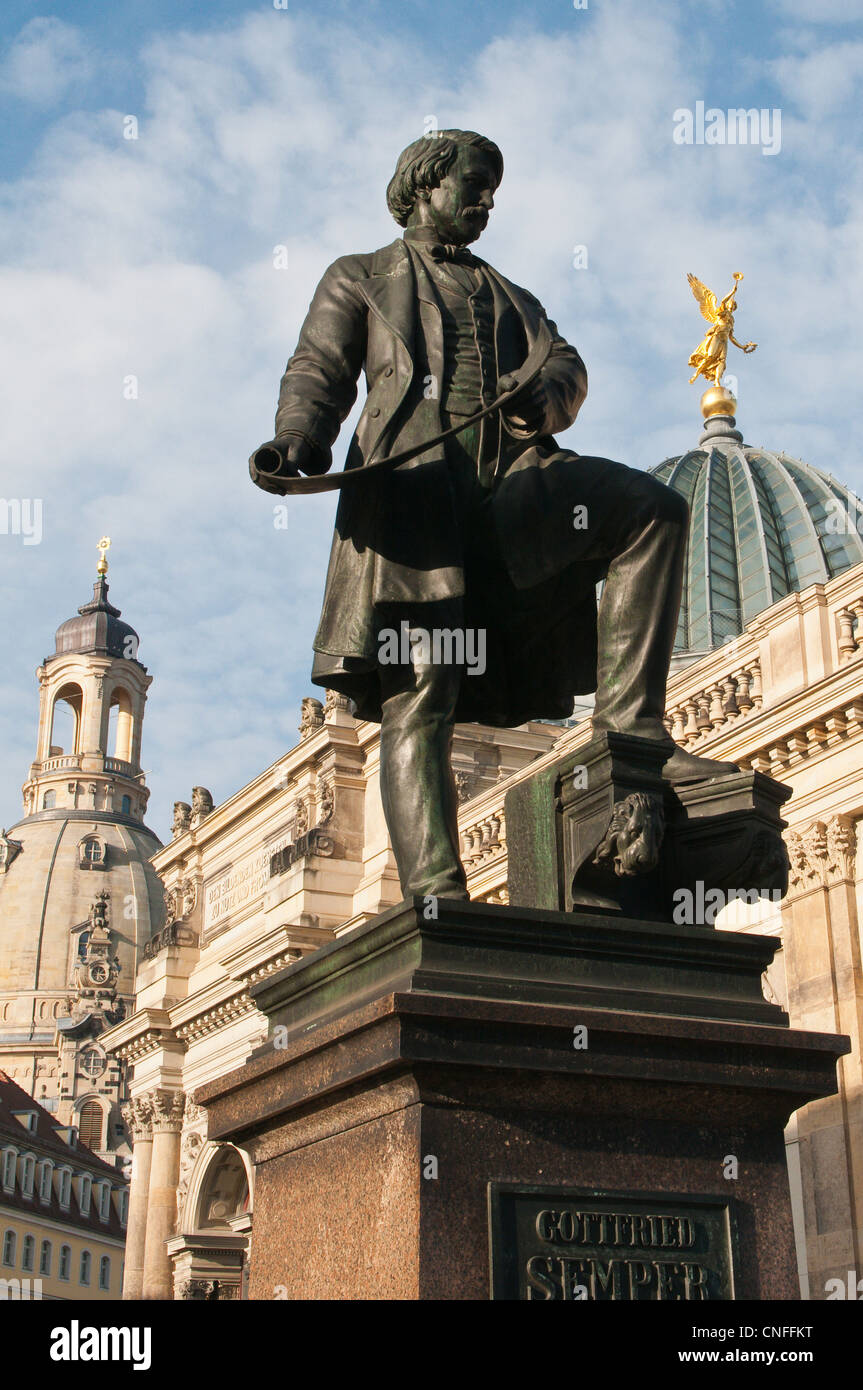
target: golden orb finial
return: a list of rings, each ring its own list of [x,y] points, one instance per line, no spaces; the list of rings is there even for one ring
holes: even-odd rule
[[[100,540],[97,547],[100,553],[100,557],[97,566],[97,573],[100,577],[104,577],[108,570],[107,552],[111,545],[110,537],[104,535]]]
[[[736,416],[737,400],[731,391],[721,385],[711,387],[703,393],[700,404],[703,417],[706,421],[715,416]]]

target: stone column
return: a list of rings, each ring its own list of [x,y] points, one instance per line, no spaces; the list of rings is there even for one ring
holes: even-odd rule
[[[835,1293],[834,1279],[843,1290],[863,1273],[863,1198],[858,1137],[863,1133],[863,1085],[860,998],[863,993],[863,969],[855,888],[857,831],[853,817],[840,813],[786,834],[790,860],[789,893],[783,913],[789,1012],[793,1026],[850,1035],[852,1051],[839,1061],[837,1094],[810,1103],[796,1114],[802,1203],[804,1215],[809,1299],[822,1300]]]
[[[180,1139],[185,1100],[184,1093],[158,1089],[148,1094],[153,1106],[153,1143],[149,1190],[142,1299],[171,1299],[173,1295],[172,1267],[166,1248],[166,1241],[175,1234],[179,1173]]]
[[[146,1096],[132,1098],[130,1103],[122,1107],[123,1117],[132,1134],[133,1146],[133,1158],[126,1240],[123,1299],[139,1300],[142,1296],[150,1179],[153,1143],[152,1122],[152,1104]]]

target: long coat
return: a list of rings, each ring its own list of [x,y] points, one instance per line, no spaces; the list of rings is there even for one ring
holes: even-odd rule
[[[543,319],[552,333],[553,347],[542,372],[547,408],[539,427],[526,431],[504,416],[491,500],[497,542],[472,561],[443,445],[384,476],[350,484],[341,491],[311,679],[351,696],[361,718],[379,719],[376,612],[380,604],[464,599],[464,623],[487,629],[489,657],[485,676],[465,677],[457,717],[505,726],[533,717],[564,717],[571,712],[574,694],[595,689],[597,565],[573,562],[572,505],[578,498],[578,456],[558,449],[550,435],[571,425],[587,392],[586,371],[579,355],[560,335],[537,299],[483,263],[493,294],[498,377],[517,369],[526,358]],[[442,429],[439,401],[427,378],[443,381],[443,328],[437,293],[420,255],[401,238],[374,253],[343,256],[326,269],[281,382],[275,434],[298,433],[327,456],[355,400],[359,374],[364,367],[369,394],[345,461],[348,471],[436,436]]]

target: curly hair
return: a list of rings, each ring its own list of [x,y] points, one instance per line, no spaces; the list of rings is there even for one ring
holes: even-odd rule
[[[500,150],[494,142],[474,132],[451,129],[420,137],[404,149],[399,157],[395,172],[387,188],[387,207],[399,226],[406,226],[420,190],[430,190],[438,186],[454,161],[459,146],[474,146],[489,155],[495,167],[499,184],[503,174],[503,158]]]

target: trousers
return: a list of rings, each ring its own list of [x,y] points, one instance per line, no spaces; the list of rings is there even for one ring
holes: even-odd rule
[[[612,730],[663,741],[668,739],[664,724],[666,682],[678,623],[689,507],[679,494],[646,473],[609,460],[572,455],[572,469],[560,470],[566,478],[564,506],[583,495],[589,519],[583,530],[572,529],[572,552],[561,569],[565,578],[570,562],[600,562],[598,573],[604,576],[597,618],[597,685],[593,732]],[[376,619],[384,653],[383,634],[398,634],[400,642],[389,641],[387,660],[380,659],[381,709],[381,787],[384,810],[404,895],[467,898],[466,875],[460,858],[457,819],[458,804],[451,759],[455,707],[463,681],[472,680],[469,658],[482,648],[481,635],[464,631],[465,601],[457,598],[434,603],[381,605]],[[469,431],[456,440],[448,458],[462,489],[461,515],[467,541],[477,555],[490,554],[499,546],[494,517],[497,488],[507,488],[507,478],[487,486],[484,475],[481,437]],[[541,547],[541,534],[525,539]],[[507,624],[504,610],[497,621]]]

